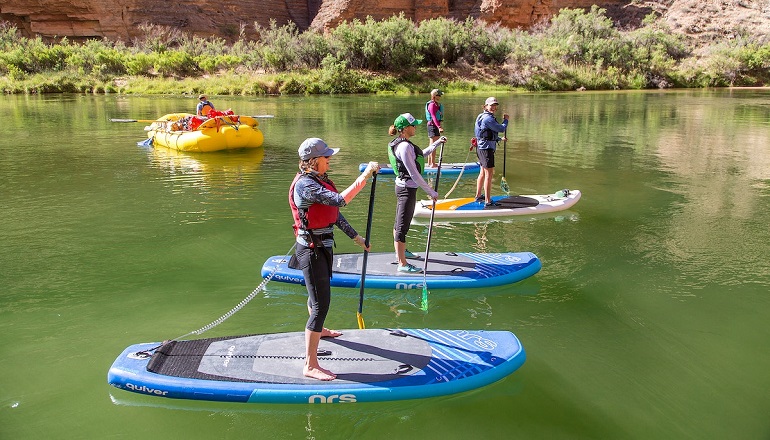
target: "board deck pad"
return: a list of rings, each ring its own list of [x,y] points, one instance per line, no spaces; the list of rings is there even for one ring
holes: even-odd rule
[[[494,286],[513,283],[533,275],[539,271],[541,264],[537,256],[529,252],[509,253],[474,253],[430,252],[427,268],[427,274],[399,272],[394,253],[390,252],[369,253],[367,264],[366,287],[382,288],[411,289],[422,288],[423,277],[431,289],[466,287],[477,287]],[[333,274],[331,281],[331,286],[342,287],[360,287],[360,280],[363,267],[363,253],[335,253],[332,265]],[[297,284],[305,284],[302,271],[288,267],[288,258],[284,256],[274,256],[267,259],[262,268],[262,276],[267,277],[275,270],[272,280]],[[418,254],[418,258],[407,260],[421,270],[425,265],[424,256]]]
[[[495,330],[370,329],[343,330],[340,337],[322,339],[319,345],[319,363],[337,375],[337,380],[321,381],[304,377],[302,373],[304,361],[304,332],[235,336],[183,341],[135,344],[125,349],[114,362],[108,374],[108,382],[117,388],[138,393],[170,398],[258,403],[333,403],[413,399],[458,393],[490,384],[512,373],[524,363],[526,356],[520,342],[512,332]]]
[[[314,384],[319,381],[301,376],[304,360],[304,331],[273,335],[253,335],[233,339],[211,340],[173,341],[156,351],[148,367],[148,371],[169,376],[216,380],[230,380],[248,382],[273,383]],[[377,382],[396,379],[426,366],[431,356],[430,346],[424,340],[396,336],[375,338],[365,332],[348,331],[345,338],[323,338],[319,344],[319,358],[324,367],[336,372],[338,383]]]

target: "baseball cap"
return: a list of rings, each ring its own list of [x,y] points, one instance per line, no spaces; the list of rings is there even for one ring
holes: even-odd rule
[[[313,158],[330,156],[336,154],[339,150],[339,148],[329,148],[327,144],[320,138],[309,138],[302,142],[302,143],[298,149],[298,153],[301,160],[307,160]]]
[[[490,97],[486,99],[485,104],[486,105],[499,104],[495,97]]]
[[[431,96],[441,96],[445,93],[439,89],[433,89],[431,92]]]
[[[400,115],[395,119],[394,124],[395,128],[399,130],[403,130],[405,128],[409,126],[414,126],[422,124],[422,120],[415,119],[411,113],[405,113]]]

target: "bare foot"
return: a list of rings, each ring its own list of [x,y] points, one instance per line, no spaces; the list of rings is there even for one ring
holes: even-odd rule
[[[336,330],[331,330],[327,328],[323,328],[322,332],[321,333],[321,337],[337,337],[342,335],[342,332],[340,332]]]
[[[303,375],[307,377],[316,379],[324,381],[330,381],[336,379],[336,375],[333,373],[320,367],[315,368],[307,366],[305,366],[303,370]]]

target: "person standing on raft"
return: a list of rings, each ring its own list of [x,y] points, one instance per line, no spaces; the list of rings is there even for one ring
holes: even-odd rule
[[[298,148],[300,172],[295,176],[290,188],[288,198],[293,217],[297,245],[295,253],[290,262],[290,267],[302,270],[308,294],[308,319],[305,332],[305,360],[303,376],[328,381],[336,378],[335,374],[319,365],[317,353],[320,338],[341,336],[340,332],[325,328],[324,323],[330,307],[332,266],[334,239],[333,230],[335,225],[360,246],[368,251],[364,240],[338,210],[350,203],[366,184],[367,179],[380,169],[377,162],[370,162],[362,174],[346,189],[340,193],[327,175],[330,159],[339,149],[329,147],[321,138],[307,138]]]

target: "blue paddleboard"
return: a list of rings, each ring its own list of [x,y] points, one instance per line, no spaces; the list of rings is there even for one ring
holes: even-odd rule
[[[425,398],[458,393],[478,388],[500,380],[517,370],[525,361],[525,351],[516,336],[508,331],[404,329],[344,330],[342,336],[322,339],[318,347],[320,365],[338,375],[334,381],[321,381],[304,377],[302,373],[304,362],[304,332],[251,335],[130,345],[115,360],[108,373],[108,384],[130,392],[168,398],[253,403],[351,403]]]
[[[467,163],[442,163],[441,170],[441,176],[458,176],[461,172],[465,175],[472,175],[479,174],[480,170],[480,165],[476,162],[471,162]],[[389,165],[382,165],[378,174],[386,176],[388,175],[393,176],[395,175],[393,168]],[[435,177],[437,173],[437,167],[427,167],[423,172],[423,176]],[[359,171],[363,172],[366,168],[368,164],[362,162],[359,166]]]
[[[504,285],[517,282],[533,275],[541,269],[541,262],[535,254],[529,252],[509,253],[474,253],[430,252],[425,279],[430,289],[461,288],[475,288]],[[423,274],[398,272],[394,253],[369,253],[365,283],[367,288],[398,289],[423,289]],[[337,287],[359,288],[363,264],[363,253],[347,254],[335,254],[332,266],[333,274],[330,285]],[[287,283],[304,284],[304,278],[301,270],[289,268],[287,256],[274,256],[267,259],[261,270],[262,277],[266,277],[275,271],[272,280]],[[419,268],[424,268],[424,258],[419,257],[409,262]]]

